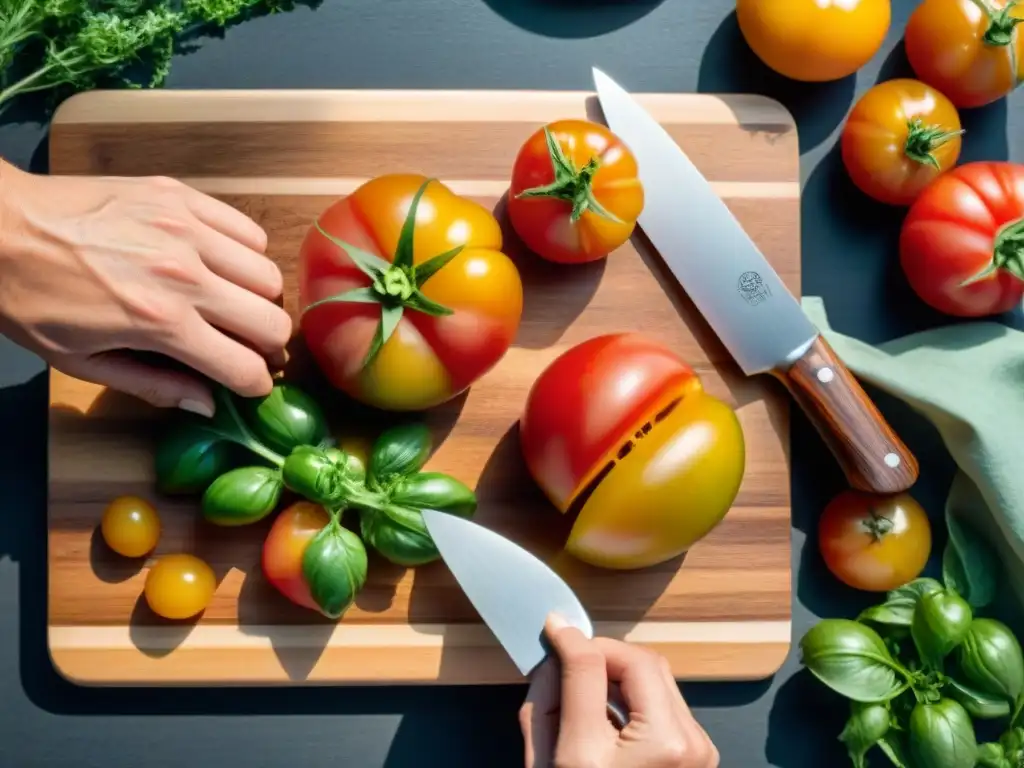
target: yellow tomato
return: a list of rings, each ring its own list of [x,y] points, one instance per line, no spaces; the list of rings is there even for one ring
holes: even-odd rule
[[[111,549],[121,555],[134,558],[143,556],[151,552],[157,545],[161,530],[160,518],[153,506],[146,500],[136,496],[128,495],[114,498],[104,511],[101,522],[101,533],[104,540]]]
[[[146,578],[144,593],[148,604],[155,613],[167,619],[188,619],[206,609],[216,589],[216,577],[211,567],[201,559],[189,554],[170,554],[162,557],[152,566]]]
[[[841,79],[854,73],[867,63],[879,50],[889,29],[891,18],[890,0],[737,0],[737,18],[742,33],[748,45],[767,66],[785,76],[799,81],[827,81]]]

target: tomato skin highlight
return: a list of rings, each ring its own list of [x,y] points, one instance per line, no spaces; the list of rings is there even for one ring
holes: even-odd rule
[[[942,93],[919,81],[908,79],[896,79],[876,84],[857,101],[845,123],[841,137],[841,156],[852,181],[862,192],[881,202],[893,205],[909,205],[932,180],[955,165],[961,149],[961,123],[955,107]]]
[[[101,520],[101,534],[106,544],[115,552],[125,557],[136,558],[145,556],[156,548],[161,532],[161,524],[158,514],[153,505],[141,497],[127,495],[115,498],[107,505]]]
[[[559,511],[565,513],[580,507],[565,549],[577,558],[598,567],[625,569],[647,567],[676,557],[706,535],[724,517],[739,490],[746,465],[743,432],[733,409],[705,392],[694,370],[664,346],[636,334],[623,333],[592,338],[563,353],[550,364],[531,388],[520,423],[521,450],[531,475]]]
[[[629,239],[644,205],[644,191],[637,174],[637,162],[629,148],[605,126],[588,121],[567,119],[553,122],[537,130],[521,146],[513,166],[508,201],[509,219],[516,233],[534,253],[552,262],[571,264],[594,261],[605,257]],[[590,182],[592,192],[600,206],[619,221],[611,219],[590,208],[584,211],[578,221],[571,222],[572,202],[548,197],[521,197],[522,192],[552,184],[557,178],[546,139],[545,127],[558,144],[567,159],[579,170],[594,158],[600,162]]]
[[[878,496],[848,489],[835,496],[825,508],[819,521],[818,534],[819,549],[828,568],[839,580],[853,588],[865,591],[883,592],[895,589],[917,578],[923,570],[930,555],[932,540],[930,523],[922,507],[910,495]]]
[[[189,554],[169,554],[159,558],[148,572],[144,587],[144,595],[149,606],[156,614],[166,619],[177,620],[190,619],[205,610],[212,598],[217,586],[216,577],[211,567],[204,560]]]
[[[959,166],[942,175],[926,188],[912,205],[902,225],[899,244],[901,265],[911,287],[925,303],[945,314],[962,317],[981,317],[1010,311],[1020,306],[1024,293],[1024,246],[1020,239],[1024,232],[1024,165],[1001,161],[980,161]]]
[[[891,0],[736,0],[737,22],[748,45],[766,66],[791,79],[808,82],[819,82],[837,80],[853,74],[866,64],[880,49],[891,23]]]
[[[293,603],[319,612],[320,608],[313,599],[303,574],[303,556],[306,548],[315,535],[330,522],[330,516],[322,506],[306,501],[298,501],[281,511],[271,527],[263,546],[261,562],[264,575],[273,586]]]
[[[1018,28],[1013,28],[1010,18],[1024,19],[1024,5],[1014,5],[1007,12],[1008,0],[922,0],[909,17],[904,36],[906,55],[917,77],[942,92],[959,108],[972,108],[986,105],[1006,96],[1024,80],[1024,38]],[[986,35],[993,26],[991,16],[1002,17],[1005,11],[1007,29],[1000,45],[986,43]]]
[[[394,331],[368,366],[363,366],[381,318],[380,304],[347,302],[320,305],[304,312],[299,326],[310,352],[329,381],[348,395],[373,407],[396,411],[423,410],[453,399],[493,367],[504,355],[516,335],[522,311],[522,283],[514,263],[502,252],[502,232],[493,214],[478,203],[458,195],[434,179],[418,205],[413,240],[413,265],[419,265],[460,245],[463,250],[422,285],[423,295],[453,311],[438,317],[406,308]],[[409,212],[411,201],[427,177],[411,174],[392,174],[374,178],[327,208],[317,220],[328,234],[393,264],[402,225]],[[358,288],[367,288],[373,283],[340,246],[323,235],[313,223],[300,248],[299,295],[300,307]]]

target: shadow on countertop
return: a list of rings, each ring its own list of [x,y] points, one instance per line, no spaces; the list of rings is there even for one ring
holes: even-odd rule
[[[558,38],[586,38],[599,36],[626,26],[649,13],[662,4],[663,0],[592,0],[588,2],[586,12],[580,14],[580,3],[575,0],[483,0],[493,11],[511,23],[521,28],[547,37]]]

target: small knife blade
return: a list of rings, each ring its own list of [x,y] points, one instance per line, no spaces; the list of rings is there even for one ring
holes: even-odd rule
[[[646,199],[638,223],[671,272],[746,375],[769,373],[782,381],[825,440],[854,488],[875,493],[896,493],[910,488],[918,477],[917,461],[815,327],[746,231],[676,141],[630,94],[605,73],[595,68],[593,74],[599,101],[608,126],[635,154]]]
[[[570,587],[545,563],[528,551],[503,536],[475,522],[453,515],[424,508],[422,515],[428,531],[446,564],[476,610],[523,675],[528,678],[548,655],[543,626],[552,611],[559,614],[589,638],[593,637],[594,629],[586,610]],[[619,704],[609,699],[608,714],[611,721],[621,729],[629,719]]]

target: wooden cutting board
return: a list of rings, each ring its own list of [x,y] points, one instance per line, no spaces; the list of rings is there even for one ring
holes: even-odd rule
[[[679,679],[751,679],[773,674],[790,650],[791,595],[788,400],[775,381],[746,379],[641,237],[596,265],[571,268],[546,264],[522,248],[507,225],[505,250],[518,263],[525,289],[524,315],[517,339],[500,364],[457,400],[426,415],[438,443],[427,467],[456,475],[479,492],[478,521],[508,535],[550,562],[579,594],[601,634],[644,644],[666,655]],[[371,556],[369,581],[340,624],[291,605],[264,581],[258,561],[270,521],[239,529],[218,529],[199,520],[198,499],[160,499],[153,490],[152,438],[169,414],[54,371],[51,380],[49,435],[49,644],[54,665],[70,679],[89,684],[382,683],[504,683],[522,679],[440,562],[409,572]],[[374,175],[408,170],[438,177],[455,191],[493,206],[504,225],[502,200],[515,154],[524,139],[546,121],[569,117],[601,118],[594,96],[586,92],[302,91],[96,92],[72,98],[57,112],[51,129],[51,174],[170,175],[237,206],[268,230],[269,252],[285,273],[286,307],[296,316],[296,253],[309,224],[333,201]],[[531,483],[519,454],[516,423],[532,380],[558,353],[598,333],[642,331],[678,351],[700,373],[707,389],[737,408],[746,437],[747,469],[739,495],[724,521],[683,559],[635,572],[601,571],[558,552],[570,527]],[[639,97],[706,174],[795,294],[799,295],[799,162],[795,125],[783,107],[763,97],[656,94]],[[212,564],[220,582],[212,603],[198,621],[171,624],[151,614],[141,594],[147,566],[108,553],[96,529],[107,501],[124,492],[148,497],[163,516],[164,532],[156,553],[193,552]],[[330,393],[295,339],[292,355],[310,390],[328,397],[338,419],[345,399]]]

